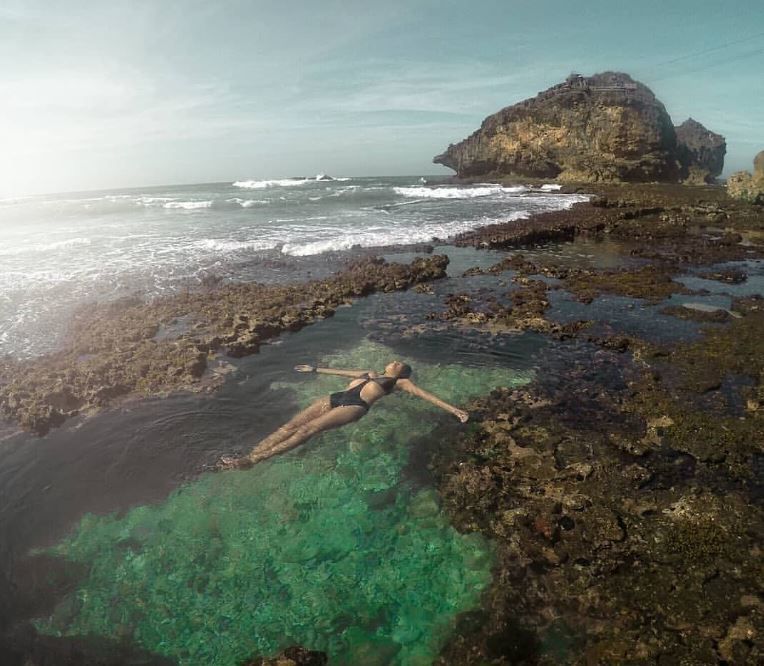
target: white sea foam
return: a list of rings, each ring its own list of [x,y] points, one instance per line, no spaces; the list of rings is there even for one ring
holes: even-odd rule
[[[525,186],[505,187],[498,185],[480,185],[482,186],[470,187],[393,187],[394,191],[398,194],[407,197],[411,197],[419,199],[466,199],[496,195],[509,194],[516,194],[529,191]]]
[[[20,197],[12,197],[0,198],[0,205],[9,205],[9,206],[17,204],[22,204],[28,201],[34,197],[30,196],[22,196]]]
[[[417,227],[403,226],[392,227],[376,226],[348,233],[347,230],[324,228],[321,235],[330,237],[308,242],[285,242],[281,248],[282,253],[293,256],[305,256],[350,249],[355,246],[368,247],[429,242],[434,238],[445,239],[460,233],[491,224],[508,222],[528,217],[529,211],[514,211],[499,218],[481,218],[472,220],[435,223],[428,223]]]
[[[277,241],[254,240],[240,241],[225,239],[213,239],[209,238],[199,240],[194,242],[193,246],[200,249],[226,253],[244,250],[252,250],[257,251],[275,249],[278,245]]]
[[[264,204],[268,204],[270,201],[263,199],[244,199],[235,197],[225,200],[229,203],[236,204],[243,208],[251,208],[258,205]]]
[[[176,201],[176,198],[172,197],[158,197],[140,196],[136,201],[137,204],[147,206],[159,205],[163,205],[168,202]]]
[[[275,187],[291,187],[303,185],[310,182],[317,182],[313,179],[276,179],[272,180],[253,180],[235,181],[232,186],[247,189],[265,189]]]
[[[193,210],[210,208],[214,202],[210,201],[168,201],[162,206],[167,209],[178,209]]]
[[[8,256],[25,254],[30,253],[37,253],[50,252],[80,246],[91,245],[91,239],[83,237],[77,237],[48,243],[37,243],[13,247],[8,247],[0,248],[0,256]]]
[[[563,187],[559,184],[543,184],[540,188],[541,191],[547,192],[558,191]]]

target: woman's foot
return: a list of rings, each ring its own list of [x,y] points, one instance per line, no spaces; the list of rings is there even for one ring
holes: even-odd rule
[[[242,457],[231,455],[222,455],[216,466],[216,469],[221,471],[225,470],[242,469],[246,469],[252,466],[255,462],[246,456]]]

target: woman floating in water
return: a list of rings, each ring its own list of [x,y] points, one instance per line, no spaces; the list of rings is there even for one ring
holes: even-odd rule
[[[294,368],[299,372],[336,375],[353,378],[345,390],[320,398],[276,431],[257,444],[247,456],[240,458],[222,457],[221,468],[236,468],[247,467],[300,445],[316,434],[354,422],[364,416],[375,402],[397,388],[423,399],[451,413],[465,423],[469,417],[468,413],[453,406],[415,385],[409,378],[412,372],[411,367],[397,360],[386,366],[383,376],[371,371],[320,368],[308,365],[299,365]]]

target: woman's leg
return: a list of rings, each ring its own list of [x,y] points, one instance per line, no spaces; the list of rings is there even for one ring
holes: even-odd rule
[[[274,443],[267,447],[258,444],[247,457],[248,461],[253,464],[296,447],[303,443],[316,434],[345,425],[352,422],[356,421],[366,414],[367,410],[360,406],[344,406],[334,408],[311,421],[298,426],[291,436],[279,442]]]
[[[297,428],[316,419],[327,412],[331,409],[329,396],[325,396],[315,401],[308,407],[300,412],[288,422],[256,444],[254,448],[267,448],[287,438],[293,434]]]
[[[299,427],[314,420],[327,412],[331,409],[329,395],[316,400],[308,407],[300,412],[285,424],[256,444],[253,450],[266,450],[291,436]],[[246,467],[252,464],[246,456],[242,457],[231,455],[222,455],[217,465],[217,469],[228,469]]]

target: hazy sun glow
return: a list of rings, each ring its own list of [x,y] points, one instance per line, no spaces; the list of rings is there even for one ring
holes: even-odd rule
[[[316,172],[371,174],[447,173],[429,162],[432,156],[475,130],[484,116],[549,86],[574,69],[587,73],[609,69],[625,70],[652,87],[678,124],[691,115],[728,138],[727,172],[748,166],[764,135],[764,88],[757,83],[763,69],[764,5],[746,0],[733,13],[713,2],[641,3],[639,10],[596,1],[577,9],[562,1],[464,3],[396,0],[379,6],[297,2],[288,12],[279,2],[92,2],[88,0],[58,3],[9,0],[0,14],[0,198],[38,192],[289,175]]]

